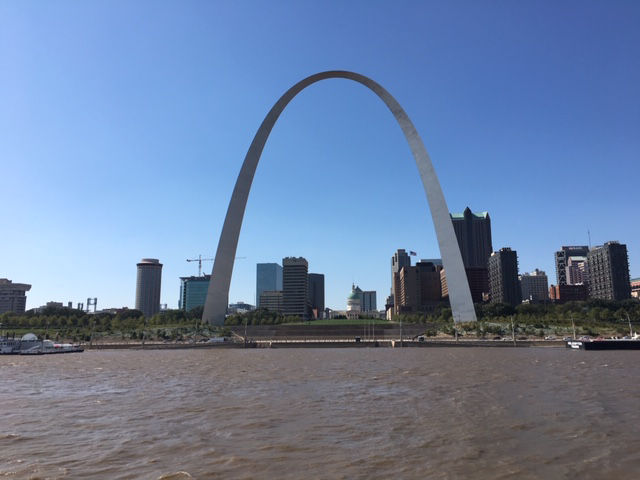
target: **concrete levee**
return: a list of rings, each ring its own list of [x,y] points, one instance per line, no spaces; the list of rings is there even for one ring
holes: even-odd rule
[[[311,323],[302,325],[259,325],[246,327],[247,337],[255,340],[268,339],[279,339],[302,340],[310,338],[319,338],[352,340],[356,337],[363,339],[375,338],[379,340],[400,338],[401,330],[399,325],[330,325],[315,325]],[[402,326],[402,336],[407,339],[423,334],[430,325],[417,325],[411,324]],[[244,336],[245,326],[235,326],[230,329],[239,336]]]

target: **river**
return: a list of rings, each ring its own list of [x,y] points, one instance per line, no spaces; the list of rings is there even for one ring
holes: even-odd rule
[[[0,478],[164,479],[203,478],[272,479],[324,478],[329,479],[378,479],[471,478],[475,479],[640,478],[640,352],[587,352],[553,348],[347,348],[339,349],[233,349],[126,351],[88,351],[78,354],[38,356],[0,356]]]

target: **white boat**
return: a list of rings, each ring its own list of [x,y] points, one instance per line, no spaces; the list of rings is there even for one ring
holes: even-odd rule
[[[25,350],[21,349],[20,352],[21,355],[34,355],[51,354],[74,353],[84,352],[82,347],[76,345],[65,343],[66,344],[54,343],[53,341],[44,339],[40,344]]]
[[[65,343],[55,343],[50,340],[39,340],[36,335],[32,333],[28,333],[19,339],[4,337],[0,337],[0,354],[7,354],[36,355],[47,354],[70,353],[81,352],[85,350],[81,346]]]

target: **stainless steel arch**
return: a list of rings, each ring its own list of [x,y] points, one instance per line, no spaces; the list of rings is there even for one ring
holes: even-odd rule
[[[275,104],[264,119],[253,140],[247,153],[232,194],[218,245],[202,319],[212,324],[223,325],[228,303],[228,295],[239,235],[250,189],[260,156],[273,126],[288,103],[301,91],[313,83],[330,78],[342,78],[359,82],[377,94],[391,111],[403,131],[415,159],[428,201],[433,220],[444,267],[446,271],[450,302],[455,323],[477,320],[463,263],[445,199],[429,156],[417,131],[405,111],[386,89],[368,77],[350,71],[326,71],[308,77],[291,87]]]

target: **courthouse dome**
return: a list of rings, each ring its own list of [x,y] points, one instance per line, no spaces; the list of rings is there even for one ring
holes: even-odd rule
[[[360,293],[357,288],[353,284],[351,294],[347,298],[347,312],[359,312],[361,309],[361,302]]]

